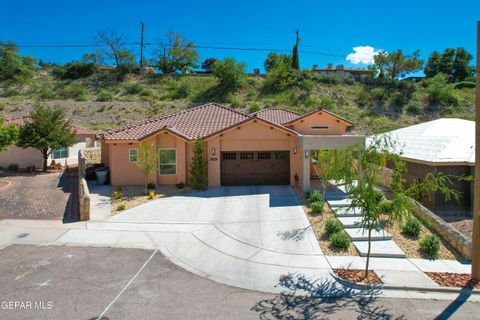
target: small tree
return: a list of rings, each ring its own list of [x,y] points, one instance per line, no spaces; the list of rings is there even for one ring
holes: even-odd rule
[[[414,51],[411,55],[402,54],[404,53],[400,49],[390,53],[383,51],[379,52],[378,54],[374,56],[374,60],[375,64],[379,71],[379,77],[386,75],[390,77],[391,79],[395,79],[399,76],[404,77],[406,74],[419,71],[423,64],[423,60],[419,59],[420,54],[419,50]]]
[[[371,249],[371,236],[372,230],[380,225],[385,218],[387,223],[400,222],[411,215],[414,204],[412,199],[420,192],[431,192],[439,191],[444,194],[447,201],[453,198],[458,201],[460,196],[459,192],[448,188],[452,184],[449,177],[440,173],[435,176],[431,174],[426,176],[425,181],[406,186],[403,176],[406,169],[406,164],[394,150],[398,149],[388,136],[380,136],[371,139],[365,148],[358,146],[351,147],[345,152],[341,161],[335,161],[334,172],[342,173],[345,186],[351,200],[349,209],[358,208],[362,213],[361,226],[368,234],[368,245],[365,269],[365,278],[368,278]],[[391,190],[391,199],[387,200],[384,195],[376,186],[380,184],[384,167],[385,159],[393,163]],[[355,161],[358,165],[352,165]]]
[[[195,142],[193,146],[193,153],[192,162],[190,166],[190,183],[194,189],[202,190],[208,188],[208,170],[207,165],[208,165],[207,161],[205,157],[205,144],[202,138],[198,138]]]
[[[145,193],[147,193],[148,177],[152,175],[155,171],[157,164],[158,159],[158,155],[154,148],[153,143],[144,142],[140,142],[139,147],[137,160],[135,164],[138,168],[144,175],[144,179]]]
[[[217,59],[213,58],[206,58],[202,64],[201,68],[206,71],[212,71],[213,66]]]
[[[6,125],[4,124],[4,120],[2,116],[0,116],[0,151],[2,151],[6,150],[8,146],[14,143],[18,137],[18,128],[12,125]]]
[[[291,68],[292,64],[292,56],[285,54],[279,54],[274,52],[270,52],[267,57],[264,63],[264,67],[267,72],[268,72],[274,68],[278,67],[280,65],[284,65],[289,67],[287,68]]]
[[[194,42],[185,40],[181,34],[170,32],[166,34],[168,40],[166,43],[162,43],[157,53],[158,57],[158,60],[153,62],[160,71],[164,74],[171,74],[177,72],[186,73],[192,69],[197,67],[197,64],[199,60],[199,56]]]
[[[43,171],[46,172],[48,166],[47,162],[49,156],[54,149],[71,146],[75,140],[75,136],[71,129],[71,121],[65,119],[64,111],[60,107],[50,108],[37,104],[31,114],[32,120],[24,125],[20,130],[17,145],[23,148],[34,148],[40,150],[43,156]]]
[[[245,64],[241,63],[237,63],[233,58],[225,58],[227,59],[217,61],[214,63],[212,71],[214,75],[219,81],[219,88],[227,92],[233,92],[237,90],[246,78],[245,68],[246,68]]]
[[[17,45],[13,42],[0,42],[0,81],[5,80],[10,80],[19,82],[23,82],[28,80],[33,77],[36,68],[35,65],[36,61],[33,57],[29,56],[21,57],[19,54]]]

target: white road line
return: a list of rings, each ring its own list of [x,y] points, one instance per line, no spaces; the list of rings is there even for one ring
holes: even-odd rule
[[[104,310],[97,318],[97,320],[100,320],[118,299],[129,286],[136,278],[142,271],[154,256],[158,251],[158,249],[157,248],[142,266],[122,289],[118,294]]]

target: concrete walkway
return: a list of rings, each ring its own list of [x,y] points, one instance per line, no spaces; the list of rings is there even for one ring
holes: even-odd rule
[[[50,245],[63,245],[158,249],[175,263],[195,274],[232,286],[268,292],[279,292],[278,279],[283,275],[290,273],[302,274],[320,281],[333,281],[330,268],[365,268],[365,258],[352,256],[324,256],[321,251],[301,207],[291,189],[287,187],[253,187],[249,188],[224,188],[212,189],[207,192],[152,201],[103,221],[94,221],[63,224],[59,221],[0,220],[0,248],[12,243]],[[470,265],[456,261],[395,258],[372,258],[370,266],[382,279],[386,286],[401,287],[437,288],[439,287],[422,272],[432,271],[466,273],[470,272]]]

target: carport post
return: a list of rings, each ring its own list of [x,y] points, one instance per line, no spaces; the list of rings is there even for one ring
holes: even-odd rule
[[[475,156],[474,189],[474,200],[473,219],[472,242],[472,267],[471,271],[473,279],[480,280],[480,20],[477,23],[477,45],[476,68],[476,81],[475,126]]]

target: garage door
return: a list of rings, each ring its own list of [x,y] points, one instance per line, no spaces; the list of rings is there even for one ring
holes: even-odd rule
[[[221,185],[273,185],[290,184],[290,174],[289,151],[283,151],[261,152],[252,151],[250,152],[221,152]]]

